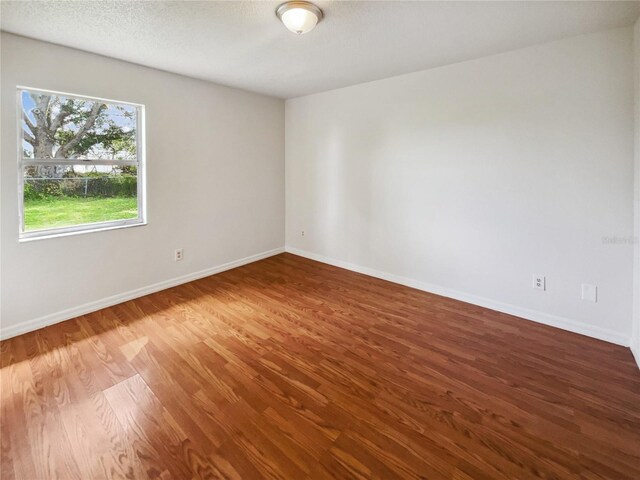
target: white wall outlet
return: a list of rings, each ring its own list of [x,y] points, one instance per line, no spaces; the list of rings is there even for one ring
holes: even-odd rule
[[[305,232],[303,229],[301,232],[301,236],[304,237],[305,236]]]
[[[536,289],[544,291],[546,290],[546,277],[542,275],[534,275],[533,278],[533,288]]]
[[[176,249],[174,253],[174,259],[176,262],[179,261],[183,260],[184,255],[183,253],[183,249],[181,248],[177,249]]]
[[[596,303],[597,301],[597,286],[588,284],[582,284],[582,287],[581,296],[583,300],[592,302]]]

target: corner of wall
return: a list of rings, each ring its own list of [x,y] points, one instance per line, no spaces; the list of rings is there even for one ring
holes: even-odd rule
[[[631,348],[640,369],[640,17],[635,23],[633,39],[634,65],[634,86],[635,108],[634,135],[635,142],[634,155],[634,235],[635,239],[634,248],[634,260],[633,299],[634,303],[633,308],[633,326],[631,344]]]

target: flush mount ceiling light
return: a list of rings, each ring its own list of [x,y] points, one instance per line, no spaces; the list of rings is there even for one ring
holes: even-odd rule
[[[276,10],[276,14],[287,28],[292,32],[298,34],[303,34],[312,30],[323,17],[323,11],[312,3],[304,1],[290,1],[280,5]]]

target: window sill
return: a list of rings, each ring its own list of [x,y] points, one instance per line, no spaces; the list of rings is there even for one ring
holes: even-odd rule
[[[135,227],[146,226],[147,224],[146,220],[136,220],[128,223],[112,222],[98,223],[80,227],[71,227],[41,231],[33,231],[20,234],[18,239],[19,243],[25,243],[34,241],[64,237],[92,233]]]

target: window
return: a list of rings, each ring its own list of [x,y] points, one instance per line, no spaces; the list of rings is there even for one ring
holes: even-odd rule
[[[19,88],[20,139],[19,144],[19,176],[20,240],[145,224],[143,128],[144,107],[139,105],[41,90]]]

